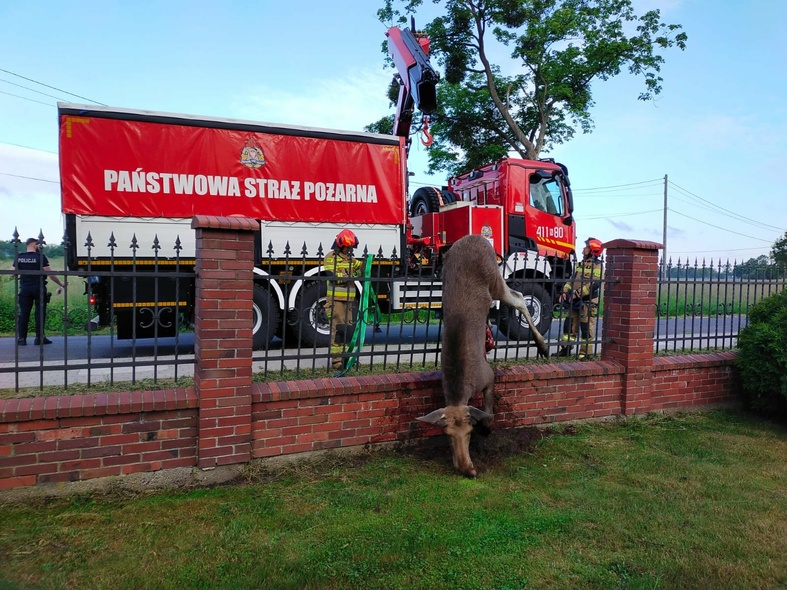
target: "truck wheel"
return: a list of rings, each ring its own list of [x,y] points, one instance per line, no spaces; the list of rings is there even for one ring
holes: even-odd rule
[[[290,328],[292,333],[300,343],[301,347],[313,347],[317,348],[330,346],[330,323],[326,315],[325,310],[327,287],[326,283],[321,281],[306,283],[296,299],[297,320]],[[353,304],[353,313],[357,319],[358,303],[356,299]]]
[[[440,203],[440,198],[441,192],[437,188],[431,187],[420,187],[412,196],[410,204],[410,215],[414,217],[439,211]]]
[[[548,332],[552,321],[552,304],[550,296],[541,285],[521,280],[516,280],[509,284],[510,288],[523,294],[534,323],[543,336]],[[515,309],[501,304],[499,319],[499,326],[502,332],[511,340],[531,340],[530,328],[520,312]]]
[[[290,328],[292,333],[300,343],[302,347],[326,347],[330,345],[330,325],[325,312],[325,306],[327,287],[325,281],[313,281],[305,284],[298,295],[296,301],[297,320]]]
[[[270,344],[275,334],[280,318],[280,310],[275,300],[271,294],[260,285],[254,285],[253,294],[253,349],[260,349],[264,348]]]

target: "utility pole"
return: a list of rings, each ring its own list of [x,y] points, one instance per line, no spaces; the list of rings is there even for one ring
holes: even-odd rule
[[[663,239],[662,241],[663,245],[662,258],[663,262],[662,266],[664,270],[666,270],[667,260],[667,222],[668,200],[668,175],[665,173],[664,180],[664,194],[663,217]]]

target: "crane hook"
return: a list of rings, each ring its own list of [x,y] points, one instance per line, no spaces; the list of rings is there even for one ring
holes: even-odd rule
[[[429,131],[429,118],[425,116],[423,119],[423,125],[421,131],[421,141],[423,145],[428,147],[432,144],[434,140],[432,136]]]

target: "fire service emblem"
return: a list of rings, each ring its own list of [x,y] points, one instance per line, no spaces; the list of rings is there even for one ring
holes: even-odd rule
[[[266,164],[264,153],[255,137],[250,135],[246,140],[245,144],[241,152],[240,161],[241,163],[251,169],[257,169]]]

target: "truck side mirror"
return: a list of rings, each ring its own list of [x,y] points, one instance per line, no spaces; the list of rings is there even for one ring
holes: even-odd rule
[[[574,222],[573,216],[570,213],[567,217],[563,218],[562,222],[563,222],[564,225],[569,226]]]

